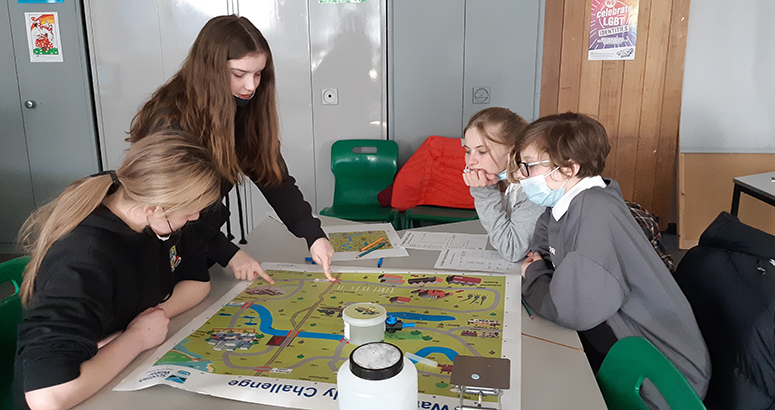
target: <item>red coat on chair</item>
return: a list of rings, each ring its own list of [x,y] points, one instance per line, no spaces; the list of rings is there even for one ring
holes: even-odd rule
[[[412,207],[422,205],[430,205],[455,208],[474,209],[474,200],[470,193],[469,188],[463,181],[462,174],[465,164],[465,151],[459,138],[450,138],[438,136],[432,136],[427,138],[407,162],[402,166],[395,179],[392,195],[391,205],[403,212]]]

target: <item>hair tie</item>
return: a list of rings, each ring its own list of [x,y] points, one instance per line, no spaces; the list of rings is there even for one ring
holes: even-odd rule
[[[117,186],[121,184],[118,178],[115,170],[109,170],[108,172],[111,177],[113,184]]]
[[[90,176],[92,177],[96,177],[106,175],[110,175],[112,182],[113,188],[117,188],[121,184],[119,179],[118,178],[115,170],[105,170],[92,175]]]

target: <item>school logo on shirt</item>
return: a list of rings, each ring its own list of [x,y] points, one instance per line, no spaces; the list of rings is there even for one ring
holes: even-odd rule
[[[176,245],[173,245],[170,249],[169,253],[170,257],[170,261],[171,271],[174,272],[176,268],[180,263],[182,259],[177,253],[176,249]]]
[[[550,246],[549,245],[549,250],[552,255],[556,255],[556,251],[554,247]]]

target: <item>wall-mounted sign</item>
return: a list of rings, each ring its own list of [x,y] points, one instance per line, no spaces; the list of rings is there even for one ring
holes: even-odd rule
[[[639,0],[592,0],[590,27],[590,36],[588,56],[588,60],[633,60],[635,56]]]
[[[25,26],[27,30],[27,36],[31,62],[63,62],[60,38],[58,12],[25,12]]]

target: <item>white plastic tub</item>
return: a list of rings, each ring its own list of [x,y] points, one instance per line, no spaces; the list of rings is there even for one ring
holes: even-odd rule
[[[371,303],[356,303],[345,308],[342,315],[344,323],[344,337],[351,343],[357,345],[373,342],[378,342],[384,339],[385,327],[385,321],[387,317],[387,313],[385,308],[377,304]]]

